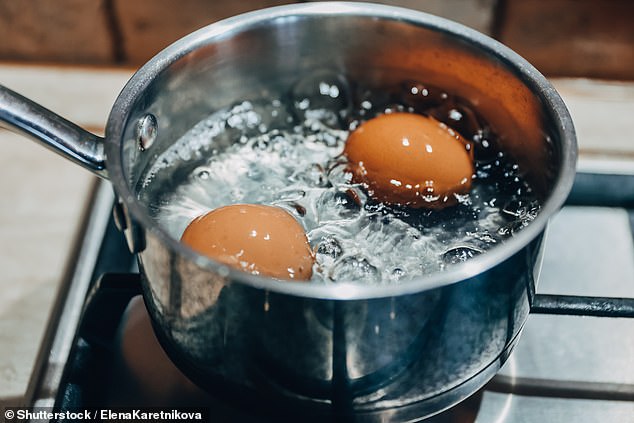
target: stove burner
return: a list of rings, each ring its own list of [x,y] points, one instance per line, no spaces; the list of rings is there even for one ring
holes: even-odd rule
[[[250,413],[236,405],[239,401],[233,403],[217,398],[198,388],[171,362],[161,347],[153,331],[148,313],[140,296],[134,296],[126,306],[116,331],[109,330],[101,314],[96,323],[89,323],[97,317],[88,313],[80,332],[88,334],[78,338],[72,360],[67,370],[66,381],[60,400],[62,409],[90,407],[153,406],[159,404],[180,407],[204,407],[210,409],[215,422],[232,422],[246,420],[254,422],[268,422],[270,417],[267,411],[263,413]],[[433,423],[458,423],[475,422],[482,393],[477,393],[467,400],[428,420]],[[121,281],[121,286],[129,286],[130,282],[128,275],[115,275],[115,281]],[[281,421],[278,415],[273,421]]]
[[[138,275],[126,273],[135,267],[134,261],[108,213],[103,213],[112,207],[112,195],[108,186],[102,182],[95,197],[95,211],[86,225],[86,238],[81,246],[77,268],[69,285],[67,298],[58,311],[60,315],[56,335],[51,340],[49,362],[42,365],[42,373],[36,381],[32,405],[49,406],[55,405],[63,409],[92,407],[135,406],[151,405],[202,406],[209,409],[215,421],[267,421],[259,414],[254,416],[234,404],[212,396],[196,387],[169,360],[151,331],[148,315],[140,297],[130,301],[131,292],[123,289],[123,294],[111,304],[108,313],[95,316],[84,315],[79,332],[75,329],[78,325],[68,316],[77,316],[84,300],[83,295],[91,283],[104,273],[121,272],[119,288],[130,287],[130,279],[138,279]],[[610,417],[628,415],[634,410],[634,385],[620,385],[617,392],[602,390],[599,396],[585,385],[571,380],[545,390],[537,381],[520,378],[512,380],[504,371],[483,390],[450,409],[427,420],[433,423],[489,421],[510,421],[500,414],[509,411],[494,404],[509,404],[506,398],[517,404],[535,401],[541,397],[553,402],[557,398],[592,399],[592,404],[604,401],[611,407],[609,412],[605,407],[598,412]],[[537,295],[537,311],[563,310],[565,314],[585,314],[628,316],[632,314],[632,300],[627,299],[594,305],[585,310],[577,303],[585,298]],[[618,190],[619,195],[615,202],[603,195],[597,197],[600,205],[633,207],[632,197],[623,195],[623,190]],[[571,201],[576,204],[588,205],[594,203],[585,183],[571,194]],[[617,305],[620,301],[622,306],[606,311],[605,304]],[[623,185],[622,176],[618,176],[616,185]],[[604,177],[589,181],[605,183]],[[88,244],[97,250],[93,257]],[[630,211],[629,218],[634,223],[634,212]],[[563,385],[565,390],[551,388]],[[56,398],[46,397],[50,391]],[[589,177],[581,175],[581,182]],[[601,384],[603,389],[610,384]]]

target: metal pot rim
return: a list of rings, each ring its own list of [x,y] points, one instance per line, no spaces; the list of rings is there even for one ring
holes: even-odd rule
[[[504,261],[518,252],[545,230],[549,218],[561,208],[572,186],[577,154],[575,133],[571,117],[562,99],[545,77],[523,58],[496,40],[455,22],[421,12],[379,4],[336,2],[318,2],[280,6],[251,12],[214,23],[190,34],[172,44],[143,65],[130,79],[115,102],[107,122],[105,147],[110,179],[133,220],[148,230],[171,250],[202,268],[225,276],[230,280],[257,288],[294,296],[325,299],[350,300],[396,296],[419,292],[466,280],[487,270]],[[228,267],[196,253],[172,237],[152,220],[146,208],[135,196],[125,179],[121,159],[121,148],[125,119],[131,111],[135,100],[164,69],[184,55],[214,40],[218,40],[271,20],[293,16],[343,16],[351,15],[401,21],[452,35],[494,55],[503,62],[534,92],[538,93],[546,108],[551,109],[554,117],[554,129],[562,140],[561,166],[552,191],[535,220],[511,238],[481,255],[442,271],[395,284],[367,285],[357,282],[329,284],[291,283],[245,273]]]

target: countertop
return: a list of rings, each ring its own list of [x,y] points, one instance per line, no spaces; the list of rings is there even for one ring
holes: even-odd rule
[[[26,390],[53,304],[70,259],[70,254],[91,189],[96,177],[27,139],[0,128],[0,199],[0,289],[3,293],[0,305],[0,405],[19,403]],[[97,133],[102,132],[112,103],[132,72],[128,70],[0,65],[0,83],[34,100],[74,122]]]
[[[92,175],[28,140],[0,128],[0,199],[0,288],[3,294],[0,304],[0,405],[19,404],[26,390],[57,291],[62,282],[89,193],[95,179]],[[631,136],[634,131],[634,83],[629,83],[575,79],[558,79],[553,82],[571,110],[578,134],[581,154],[579,167],[585,170],[634,173],[634,141]],[[0,83],[34,100],[74,122],[96,133],[102,132],[111,106],[120,90],[131,75],[132,70],[112,68],[78,68],[0,64]]]

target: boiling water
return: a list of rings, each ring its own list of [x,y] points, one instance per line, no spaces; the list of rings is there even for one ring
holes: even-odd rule
[[[520,168],[496,148],[496,137],[483,119],[462,100],[438,89],[414,81],[375,92],[361,87],[354,89],[340,74],[316,73],[299,81],[283,99],[245,101],[213,114],[199,123],[161,155],[143,179],[142,200],[149,204],[153,217],[177,240],[192,219],[220,206],[238,203],[252,203],[276,205],[292,213],[304,227],[311,245],[316,253],[313,281],[326,283],[355,280],[371,283],[391,283],[442,270],[449,266],[469,259],[496,245],[529,223],[539,211],[539,204],[521,175]],[[457,206],[441,210],[416,210],[379,204],[367,196],[362,187],[352,182],[342,153],[349,131],[373,116],[392,111],[406,111],[425,114],[444,122],[475,143],[475,173],[471,193],[459,197]],[[155,186],[163,187],[175,179],[180,182],[169,189],[151,189]]]

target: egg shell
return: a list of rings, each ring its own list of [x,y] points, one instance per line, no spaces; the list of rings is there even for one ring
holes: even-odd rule
[[[220,262],[249,273],[262,275],[284,280],[308,280],[312,277],[313,254],[303,228],[295,218],[283,209],[274,206],[247,204],[237,204],[218,208],[194,219],[184,231],[181,241],[196,251]]]
[[[378,116],[363,123],[350,134],[345,146],[344,153],[350,163],[349,170],[353,173],[353,182],[363,184],[374,199],[382,202],[418,208],[442,208],[456,204],[457,200],[454,194],[467,194],[470,190],[474,169],[472,144],[466,141],[455,131],[433,118],[411,113],[390,113]]]

